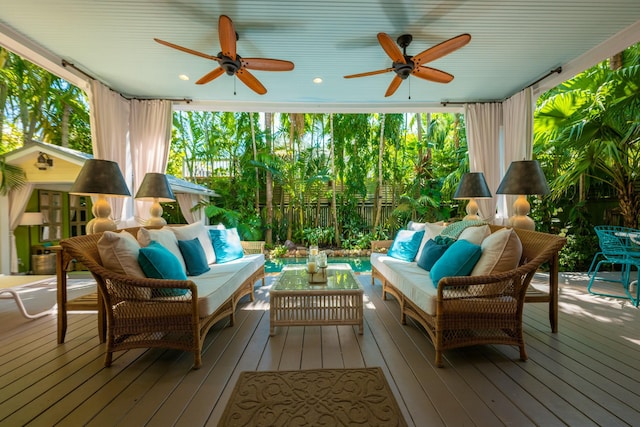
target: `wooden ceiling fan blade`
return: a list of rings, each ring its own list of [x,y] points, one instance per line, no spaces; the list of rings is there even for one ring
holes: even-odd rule
[[[237,71],[236,76],[246,85],[255,92],[259,94],[259,95],[263,95],[267,93],[266,89],[260,82],[256,77],[243,67]]]
[[[420,53],[414,56],[412,59],[417,66],[426,63],[433,61],[450,53],[468,44],[471,39],[470,35],[465,33],[447,40]]]
[[[367,72],[350,75],[344,76],[344,78],[353,78],[369,76],[373,75],[382,74],[388,72],[393,71],[393,68],[388,68],[386,69],[380,70]]]
[[[389,96],[393,95],[403,81],[400,77],[396,75],[393,79],[387,90],[385,94],[385,97],[389,97]]]
[[[236,44],[237,38],[235,30],[232,21],[229,17],[225,15],[221,15],[219,18],[219,27],[218,25],[219,38],[222,54],[235,60],[237,55],[236,48]]]
[[[224,70],[220,67],[218,67],[205,75],[199,79],[196,83],[196,84],[200,85],[208,83],[213,80],[220,76],[224,73]]]
[[[198,56],[204,58],[220,62],[220,59],[216,56],[209,55],[204,53],[187,48],[156,38],[153,39],[158,43],[170,47],[183,52]]]
[[[383,49],[392,60],[393,62],[397,62],[401,63],[406,64],[406,60],[402,52],[394,40],[390,36],[383,32],[377,34],[378,41]]]
[[[451,82],[454,78],[454,76],[450,74],[440,70],[433,68],[423,66],[419,66],[414,68],[412,74],[417,77],[427,80],[439,83],[447,83]]]
[[[276,59],[260,58],[242,58],[241,61],[244,67],[248,69],[254,70],[269,71],[290,71],[294,69],[294,63],[289,61]]]

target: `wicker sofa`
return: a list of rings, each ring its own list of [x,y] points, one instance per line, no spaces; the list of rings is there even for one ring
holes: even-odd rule
[[[522,254],[518,268],[489,275],[443,277],[435,288],[429,278],[429,272],[418,267],[416,262],[401,261],[387,256],[384,249],[390,247],[392,241],[372,241],[372,286],[376,278],[381,281],[383,300],[389,293],[398,300],[401,308],[401,323],[406,325],[406,316],[413,318],[425,328],[435,346],[435,365],[442,367],[442,352],[449,349],[480,344],[506,344],[519,346],[521,360],[527,359],[522,327],[522,314],[528,286],[539,267],[549,261],[552,285],[549,294],[557,293],[558,253],[566,242],[566,238],[546,233],[514,229],[522,245]],[[551,322],[557,314],[557,299],[553,299],[556,312],[550,315]],[[504,227],[489,225],[492,233]],[[552,323],[552,328],[558,327]]]
[[[116,273],[104,267],[97,244],[103,233],[96,233],[62,240],[60,244],[62,253],[60,259],[69,260],[73,259],[83,264],[97,281],[98,291],[99,316],[104,315],[105,319],[99,321],[99,325],[104,324],[107,344],[105,366],[111,366],[113,352],[136,348],[160,347],[194,352],[194,368],[201,367],[201,352],[204,338],[211,327],[225,317],[229,317],[231,327],[234,323],[234,315],[237,302],[248,294],[253,302],[254,296],[253,290],[255,282],[261,279],[264,285],[264,254],[255,250],[262,246],[251,243],[246,247],[251,254],[246,254],[242,258],[221,264],[211,264],[208,272],[198,276],[189,276],[187,280],[172,280],[135,277]],[[160,296],[153,293],[168,290],[183,290],[184,295]],[[140,227],[124,229],[135,237]]]

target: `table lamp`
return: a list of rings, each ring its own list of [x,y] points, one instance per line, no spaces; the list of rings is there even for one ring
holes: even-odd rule
[[[91,196],[97,196],[97,200],[93,205],[92,211],[94,218],[87,223],[86,229],[88,234],[106,231],[114,231],[117,227],[116,222],[110,218],[111,212],[111,207],[104,196],[130,197],[131,195],[125,181],[118,164],[113,161],[98,159],[88,159],[85,162],[69,192],[69,194]]]
[[[32,226],[36,225],[40,225],[44,224],[42,212],[23,212],[19,225],[28,226],[29,246],[31,246],[31,230]]]
[[[527,215],[530,211],[530,205],[525,195],[541,195],[548,194],[549,190],[545,176],[539,164],[536,160],[524,160],[522,161],[515,161],[511,163],[505,175],[496,192],[498,194],[506,194],[518,196],[514,204],[514,213],[509,219],[510,225],[514,227],[531,230],[535,230],[535,222]]]
[[[161,226],[166,225],[166,220],[162,216],[163,210],[159,202],[170,202],[176,200],[165,174],[159,173],[147,173],[144,178],[135,196],[135,199],[142,200],[153,200],[150,212],[151,217],[147,220],[146,225],[153,226]]]
[[[482,172],[471,172],[463,174],[463,175],[455,193],[453,197],[455,199],[469,199],[466,208],[467,215],[462,219],[467,220],[479,220],[481,219],[478,213],[478,206],[475,200],[477,198],[491,198],[492,196]]]

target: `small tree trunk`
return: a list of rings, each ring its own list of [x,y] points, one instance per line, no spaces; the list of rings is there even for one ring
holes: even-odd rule
[[[61,147],[69,147],[69,120],[71,113],[71,108],[68,104],[64,103],[63,106],[63,114],[61,122]]]
[[[341,239],[339,226],[337,216],[336,186],[336,182],[337,176],[335,169],[335,148],[334,135],[333,116],[333,112],[330,115],[330,136],[331,144],[330,148],[331,166],[332,180],[331,184],[332,190],[332,213],[334,228],[334,239],[337,246],[341,248]]]
[[[623,53],[621,52],[614,55],[610,58],[610,69],[614,71],[620,69],[623,65]]]
[[[632,228],[638,228],[638,217],[640,214],[640,198],[634,189],[634,184],[632,180],[630,180],[622,191],[619,192],[619,203],[624,222],[624,226]]]
[[[383,165],[384,143],[385,114],[382,112],[381,119],[380,130],[379,147],[378,170],[378,178],[376,196],[376,207],[375,220],[374,220],[372,232],[375,232],[380,223],[382,211],[382,199],[383,177]]]
[[[267,170],[266,175],[266,198],[265,202],[266,206],[266,224],[267,226],[265,234],[265,238],[266,244],[270,245],[273,244],[273,178],[271,172]],[[265,128],[266,141],[269,155],[272,155],[272,136],[271,131],[273,118],[272,113],[268,112],[265,115]]]

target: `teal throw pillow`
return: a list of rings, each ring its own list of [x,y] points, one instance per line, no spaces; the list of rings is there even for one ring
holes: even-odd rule
[[[456,276],[468,276],[481,256],[481,247],[465,240],[456,240],[435,263],[431,268],[430,274],[433,284],[437,287],[438,283],[443,277]]]
[[[391,257],[410,262],[414,260],[420,246],[424,234],[424,230],[417,231],[407,230],[400,230],[397,234],[387,255]]]
[[[205,252],[199,239],[197,237],[191,240],[178,240],[178,245],[184,259],[187,269],[188,276],[198,276],[210,270]]]
[[[230,229],[210,229],[209,231],[216,257],[216,263],[223,263],[244,257],[244,253],[238,233],[236,228],[232,228]]]
[[[454,242],[447,239],[443,241],[445,239],[437,239],[440,236],[436,236],[436,240],[430,239],[426,242],[421,253],[420,257],[417,262],[417,266],[427,271],[430,271],[434,264],[435,264],[451,245]]]
[[[159,279],[182,280],[187,280],[187,277],[178,258],[166,248],[157,242],[152,240],[148,246],[140,248],[138,259],[140,266],[146,277]],[[189,290],[174,288],[166,289],[154,289],[152,293],[152,297],[165,296],[178,296],[186,294]]]

